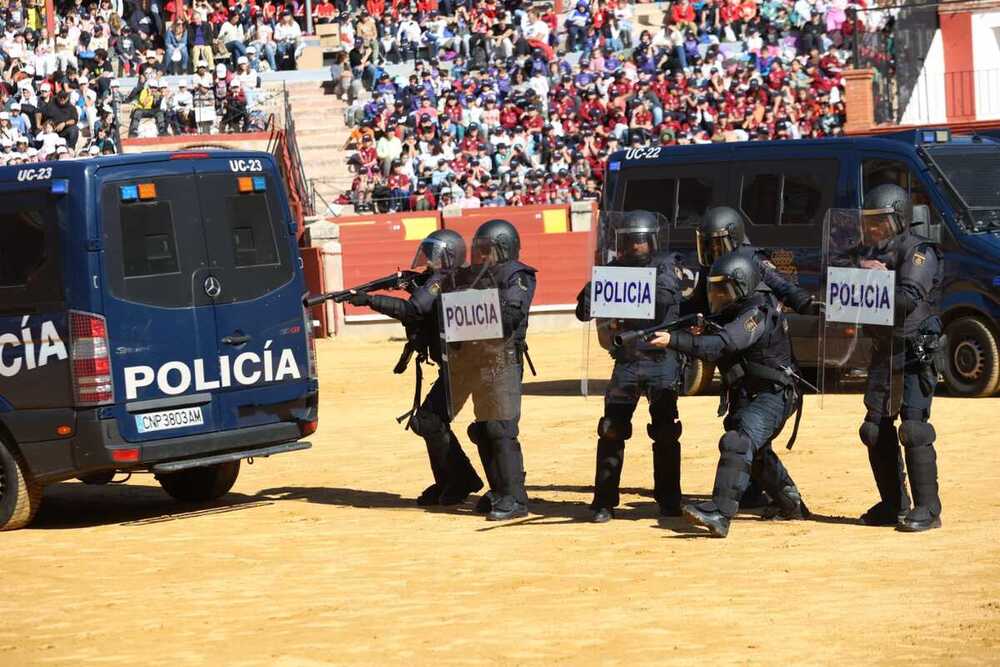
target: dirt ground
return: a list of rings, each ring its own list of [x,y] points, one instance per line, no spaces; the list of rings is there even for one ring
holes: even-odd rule
[[[855,518],[872,503],[875,493],[864,450],[855,437],[863,412],[859,395],[828,396],[822,411],[811,396],[794,451],[779,450],[816,516],[808,522],[772,523],[742,514],[726,540],[704,539],[678,520],[658,520],[651,494],[651,456],[642,418],[627,449],[623,504],[616,520],[603,526],[587,523],[600,399],[578,396],[582,335],[575,331],[530,337],[539,377],[527,379],[522,432],[533,516],[508,524],[488,524],[467,505],[445,511],[424,511],[412,502],[430,478],[422,443],[393,420],[408,408],[413,378],[391,375],[400,342],[320,341],[322,420],[310,451],[245,464],[233,493],[208,508],[193,509],[171,502],[149,476],[137,476],[123,486],[88,487],[72,482],[50,487],[34,527],[0,535],[3,581],[0,605],[0,665],[163,664],[313,665],[333,663],[395,664],[646,663],[1000,663],[1000,437],[995,429],[1000,399],[935,401],[945,528],[916,536],[858,525]],[[684,491],[693,497],[711,492],[720,426],[713,397],[682,398]]]

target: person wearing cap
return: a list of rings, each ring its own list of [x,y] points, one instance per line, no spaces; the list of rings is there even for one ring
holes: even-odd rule
[[[0,113],[0,140],[5,140],[10,141],[12,146],[13,143],[19,135],[18,131],[12,126],[11,115],[8,111],[4,111]]]
[[[163,91],[159,80],[150,80],[144,85],[136,97],[135,105],[131,113],[128,133],[130,137],[137,137],[140,122],[146,118],[154,118],[158,136],[166,136],[166,120],[163,108]]]
[[[50,98],[49,102],[40,106],[39,111],[43,119],[51,121],[55,132],[66,141],[71,147],[75,147],[79,134],[79,118],[76,108],[70,101],[69,93],[65,90],[61,90],[54,98]]]
[[[182,78],[178,83],[178,91],[171,96],[169,103],[170,126],[175,134],[191,133],[195,130],[194,107],[193,94],[189,91],[187,80]]]
[[[239,79],[233,78],[229,84],[229,88],[225,100],[224,114],[219,128],[222,133],[228,131],[236,133],[246,132],[249,122],[249,115],[247,109],[247,100]]]

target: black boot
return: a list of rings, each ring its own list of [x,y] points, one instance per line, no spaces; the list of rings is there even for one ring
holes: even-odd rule
[[[416,500],[417,506],[435,506],[440,504],[440,496],[441,494],[440,487],[436,482],[425,489]]]
[[[797,488],[793,485],[784,487],[778,494],[774,501],[763,510],[762,518],[766,520],[774,519],[787,520],[807,519],[812,514],[803,501]]]
[[[492,491],[488,491],[481,496],[475,507],[475,511],[480,514],[489,514],[492,510],[494,497]]]
[[[863,524],[869,526],[895,526],[905,518],[907,511],[891,506],[883,501],[880,501],[868,509],[860,518]]]
[[[440,504],[443,506],[450,506],[459,504],[465,501],[470,494],[478,491],[483,488],[483,481],[473,472],[471,477],[467,477],[455,484],[448,484],[440,496]]]
[[[901,532],[921,532],[932,529],[940,528],[942,524],[940,517],[932,514],[927,508],[918,506],[907,513],[897,525],[896,529]]]
[[[528,515],[527,506],[518,502],[511,496],[504,496],[494,503],[493,508],[486,517],[486,521],[504,521],[524,517]]]
[[[681,503],[682,499],[680,479],[681,467],[681,452],[680,443],[675,441],[668,442],[654,442],[652,446],[653,455],[654,483],[654,495],[659,507],[659,516],[672,517],[681,516]]]
[[[693,525],[698,525],[707,527],[713,537],[721,538],[725,538],[728,534],[730,523],[730,519],[722,514],[718,509],[714,503],[709,501],[695,505],[688,504],[683,507],[683,513],[686,520]]]
[[[592,522],[595,523],[605,523],[614,518],[613,510],[608,508],[598,508],[593,511]]]

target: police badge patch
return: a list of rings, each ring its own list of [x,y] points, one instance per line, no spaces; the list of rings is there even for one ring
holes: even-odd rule
[[[919,252],[915,252],[913,258],[913,263],[918,266],[924,265],[926,259],[925,255]]]
[[[751,315],[745,320],[744,325],[745,329],[747,332],[752,334],[758,326],[758,321],[754,315]]]
[[[516,279],[516,283],[519,288],[523,291],[527,292],[528,288],[525,282],[523,277],[521,275],[517,275]]]
[[[775,264],[768,259],[765,259],[761,261],[762,266],[763,266],[768,269],[772,270],[776,270],[776,268]]]
[[[439,293],[441,289],[440,284],[436,282],[432,282],[428,288],[431,293],[435,294],[435,295]]]

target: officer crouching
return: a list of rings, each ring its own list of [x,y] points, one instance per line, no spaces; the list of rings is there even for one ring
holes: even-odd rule
[[[689,332],[658,332],[651,342],[653,346],[677,351],[717,364],[723,380],[722,402],[728,413],[724,421],[726,431],[719,443],[720,457],[711,501],[683,506],[684,517],[692,523],[708,527],[712,536],[726,537],[732,517],[737,513],[740,500],[750,483],[755,455],[777,436],[798,402],[798,390],[786,322],[778,302],[767,292],[761,291],[761,275],[754,260],[742,254],[731,253],[716,260],[711,267],[708,282],[708,300],[716,326],[711,334],[695,335]],[[799,491],[776,454],[758,482],[776,503],[783,518],[800,518],[803,508]]]

